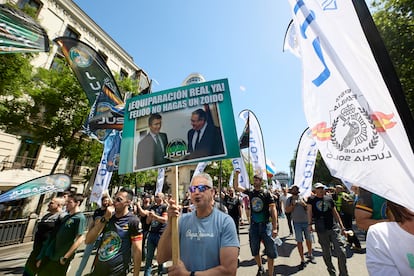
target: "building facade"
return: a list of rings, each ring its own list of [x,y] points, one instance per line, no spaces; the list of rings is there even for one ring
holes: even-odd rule
[[[139,66],[135,64],[133,58],[115,41],[102,29],[81,9],[72,0],[0,0],[1,4],[11,3],[22,9],[27,5],[36,10],[36,19],[46,31],[50,40],[62,36],[67,36],[76,38],[92,46],[106,61],[108,66],[113,73],[119,73],[121,78],[128,77],[139,80],[140,92],[149,86],[149,80],[147,75]],[[31,139],[3,132],[0,132],[0,172],[7,170],[15,170],[15,174],[6,174],[14,176],[9,179],[0,176],[0,191],[5,191],[16,185],[21,183],[22,177],[17,184],[15,175],[20,171],[30,179],[39,176],[49,174],[59,155],[59,149],[53,149],[37,143]],[[54,68],[57,60],[64,58],[56,44],[51,44],[49,53],[40,53],[33,59],[32,64],[37,67],[43,67],[49,69]],[[72,168],[70,160],[62,159],[54,173],[62,173],[73,174],[74,185],[78,176],[80,180],[89,168],[84,167]],[[82,187],[79,187],[78,192],[82,192]]]

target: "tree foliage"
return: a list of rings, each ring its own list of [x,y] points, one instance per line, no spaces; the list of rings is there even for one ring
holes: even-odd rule
[[[372,7],[374,8],[373,19],[381,35],[392,60],[395,68],[400,79],[406,98],[408,104],[412,114],[414,114],[414,77],[413,79],[414,64],[414,1],[410,0],[376,0],[372,2]]]
[[[18,97],[24,92],[24,88],[27,87],[31,80],[32,71],[32,67],[30,63],[30,59],[32,55],[28,54],[0,54],[0,96],[14,96]]]

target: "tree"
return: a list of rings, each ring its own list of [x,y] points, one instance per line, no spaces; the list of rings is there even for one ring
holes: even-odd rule
[[[59,157],[56,161],[52,170],[53,172],[61,158],[68,158],[72,160],[83,160],[83,156],[88,153],[84,149],[90,141],[78,133],[82,129],[82,125],[88,113],[89,108],[85,93],[83,92],[74,76],[67,66],[61,66],[59,70],[49,70],[42,68],[38,68],[32,72],[31,81],[20,86],[18,81],[15,89],[22,93],[15,93],[11,96],[3,97],[0,103],[0,124],[5,131],[24,137],[29,137],[36,142],[50,147],[54,149],[59,148],[60,150]]]
[[[32,67],[30,63],[30,60],[32,56],[31,54],[0,54],[0,96],[21,96],[25,88],[31,80],[32,71]]]
[[[414,39],[413,35],[414,31],[414,1],[410,0],[373,0],[372,5],[374,10],[373,17],[375,23],[381,35],[392,60],[405,93],[406,99],[412,114],[414,114],[414,80],[413,76],[414,66]]]

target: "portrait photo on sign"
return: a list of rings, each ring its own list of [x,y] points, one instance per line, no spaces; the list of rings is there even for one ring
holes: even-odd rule
[[[122,143],[120,164],[121,172],[131,172],[204,161],[230,158],[240,155],[238,145],[233,113],[227,80],[219,80],[210,82],[200,83],[145,95],[132,98],[127,101]]]
[[[134,168],[137,170],[171,164],[172,163],[191,160],[191,162],[196,162],[202,158],[214,157],[218,159],[223,156],[225,156],[224,137],[218,112],[218,108],[216,104],[207,104],[196,108],[187,108],[165,113],[156,113],[136,119],[135,147],[136,156]]]

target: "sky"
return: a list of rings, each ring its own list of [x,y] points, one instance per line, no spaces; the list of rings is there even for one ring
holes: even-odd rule
[[[286,30],[291,18],[291,12],[288,0],[211,0],[207,1],[195,0],[155,0],[147,1],[125,0],[116,2],[107,0],[92,1],[88,0],[73,1],[82,9],[133,58],[135,63],[146,72],[153,81],[152,91],[156,92],[180,86],[183,81],[189,74],[197,72],[203,75],[207,81],[228,78],[234,115],[238,136],[243,131],[244,121],[237,116],[243,109],[249,109],[255,114],[261,126],[265,148],[266,157],[274,162],[277,171],[289,173],[289,165],[296,149],[301,135],[307,126],[302,105],[302,69],[300,60],[289,52],[283,52],[283,43]]]

